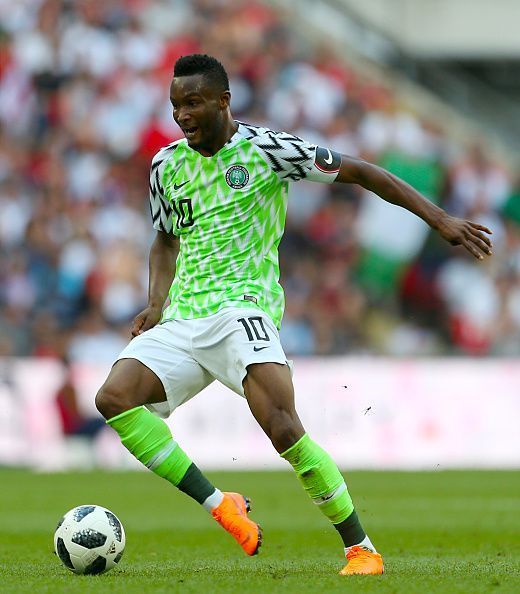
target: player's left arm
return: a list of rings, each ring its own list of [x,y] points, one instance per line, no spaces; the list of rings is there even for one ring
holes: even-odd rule
[[[492,244],[487,234],[493,233],[486,227],[475,223],[451,216],[442,209],[431,202],[406,182],[379,166],[345,155],[340,155],[341,159],[338,173],[334,181],[338,183],[355,183],[376,194],[389,203],[400,206],[415,214],[422,219],[452,245],[461,245],[478,259],[483,259],[483,255],[492,255]],[[339,153],[331,153],[337,158]]]

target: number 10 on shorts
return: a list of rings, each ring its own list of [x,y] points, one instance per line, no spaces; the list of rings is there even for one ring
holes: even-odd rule
[[[269,341],[270,339],[268,335],[264,325],[263,320],[260,316],[252,316],[254,317],[242,318],[238,319],[237,322],[242,324],[247,334],[249,341],[259,340],[264,341]]]

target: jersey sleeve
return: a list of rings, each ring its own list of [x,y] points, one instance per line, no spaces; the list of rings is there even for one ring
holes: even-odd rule
[[[162,176],[165,164],[169,154],[167,150],[162,149],[153,158],[150,170],[149,195],[150,207],[153,224],[154,229],[167,233],[172,233],[172,209],[170,204],[165,196],[165,192],[162,183]]]
[[[338,175],[341,163],[341,154],[326,148],[321,147],[286,132],[277,132],[264,128],[241,124],[245,130],[248,138],[264,156],[278,178],[283,181],[293,181],[306,180],[332,184]]]

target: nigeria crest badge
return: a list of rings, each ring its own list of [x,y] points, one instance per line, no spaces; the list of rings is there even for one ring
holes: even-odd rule
[[[232,165],[227,171],[225,176],[227,184],[234,189],[240,189],[246,186],[249,180],[249,172],[244,166],[240,165]]]

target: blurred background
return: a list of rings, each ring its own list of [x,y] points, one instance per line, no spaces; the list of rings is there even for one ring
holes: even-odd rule
[[[518,423],[520,385],[520,38],[516,31],[520,10],[516,1],[336,0],[313,2],[305,0],[0,0],[0,464],[49,469],[94,466],[126,467],[133,464],[93,408],[93,398],[116,356],[129,340],[130,320],[146,305],[148,252],[153,236],[147,194],[149,161],[160,147],[180,137],[167,96],[175,59],[199,51],[220,58],[231,77],[232,112],[237,119],[292,132],[321,145],[375,162],[398,175],[449,212],[492,228],[495,255],[482,263],[439,240],[422,221],[357,187],[304,183],[292,184],[286,232],[279,251],[287,304],[281,335],[287,354],[296,360],[295,384],[304,422],[342,464],[382,468],[431,468],[451,466],[519,466]],[[204,394],[171,418],[174,433],[203,466],[221,468],[277,466],[278,460],[248,414],[244,403],[214,384]],[[212,412],[228,410],[219,421]]]

